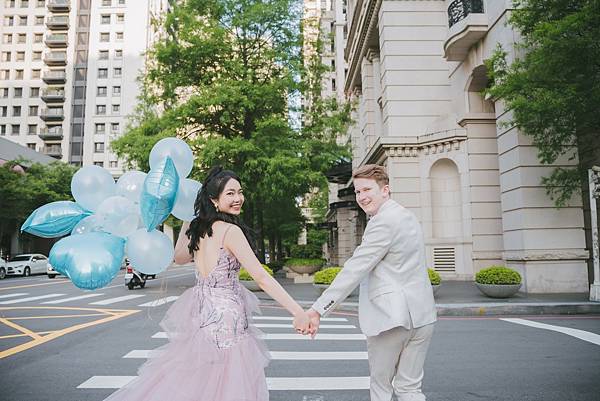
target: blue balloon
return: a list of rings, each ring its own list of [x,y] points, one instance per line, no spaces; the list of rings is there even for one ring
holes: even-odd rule
[[[179,176],[172,159],[166,156],[165,160],[156,167],[150,170],[146,177],[140,199],[140,206],[142,219],[148,231],[150,232],[165,220],[169,215],[174,207],[179,183]]]
[[[98,289],[110,283],[119,272],[124,255],[125,239],[102,232],[91,232],[83,234],[66,237],[55,243],[50,252],[49,261],[55,270],[71,279],[72,283],[79,288],[90,290]]]
[[[63,236],[69,234],[78,223],[84,218],[92,214],[85,210],[77,203],[70,201],[57,201],[49,203],[38,208],[34,211],[31,214],[23,224],[20,230],[45,238],[51,238]]]

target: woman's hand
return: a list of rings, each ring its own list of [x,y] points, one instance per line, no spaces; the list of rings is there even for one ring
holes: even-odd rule
[[[310,325],[310,318],[308,314],[304,311],[303,311],[295,315],[294,316],[293,324],[296,332],[304,335],[311,334]]]

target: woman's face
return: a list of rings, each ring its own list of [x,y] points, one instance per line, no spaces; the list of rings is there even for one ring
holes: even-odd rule
[[[239,215],[241,211],[241,208],[244,202],[244,197],[242,189],[240,184],[235,178],[230,178],[225,185],[225,186],[217,201],[218,207],[220,212],[226,213],[234,215]]]

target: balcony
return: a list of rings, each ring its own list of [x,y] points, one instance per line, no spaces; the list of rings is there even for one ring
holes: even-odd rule
[[[60,145],[52,145],[50,146],[45,146],[43,149],[43,153],[49,156],[59,159],[62,157],[62,150]]]
[[[64,51],[56,51],[58,52],[51,51],[53,52],[48,52],[44,54],[44,63],[49,66],[66,66],[67,62],[67,53]]]
[[[45,38],[45,44],[50,48],[66,48],[68,45],[68,38],[66,34],[48,34]]]
[[[65,70],[45,70],[42,76],[42,79],[45,83],[50,84],[64,84],[66,81],[66,74]]]
[[[448,18],[449,30],[447,38],[444,44],[444,57],[449,61],[461,61],[465,59],[470,48],[487,34],[488,28],[488,18],[484,11],[484,4],[483,0],[455,0],[450,3],[448,7]]]
[[[47,108],[41,109],[40,114],[40,118],[44,121],[60,121],[64,120],[64,112],[62,107],[49,107]]]
[[[60,15],[62,16],[49,16],[46,21],[46,25],[49,29],[54,30],[64,30],[69,28],[69,17],[65,15]]]
[[[47,3],[47,7],[49,11],[54,12],[66,12],[70,11],[70,1],[68,0],[48,0]]]
[[[51,103],[64,102],[65,98],[65,92],[63,88],[59,88],[46,88],[42,90],[41,95],[42,100],[46,102],[47,103]]]
[[[49,127],[45,127],[41,129],[39,135],[38,135],[41,139],[46,141],[57,140],[62,140],[63,138],[63,131],[62,126],[51,126]]]

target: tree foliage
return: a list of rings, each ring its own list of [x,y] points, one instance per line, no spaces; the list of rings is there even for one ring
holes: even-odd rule
[[[489,91],[492,96],[503,99],[514,116],[512,122],[525,134],[530,136],[539,151],[538,158],[544,164],[559,164],[548,177],[542,179],[548,193],[558,206],[566,204],[573,194],[580,191],[586,180],[585,170],[600,158],[600,142],[597,138],[600,125],[600,114],[597,109],[600,104],[600,48],[598,40],[600,36],[600,0],[513,0],[516,8],[508,21],[523,35],[517,51],[521,56],[509,64],[506,50],[499,47],[487,64],[493,83]],[[578,161],[576,168],[560,166],[560,161],[565,159]]]
[[[174,4],[170,13],[160,22],[168,36],[150,50],[148,68],[142,80],[143,91],[137,111],[126,134],[111,145],[117,154],[142,169],[147,168],[150,149],[160,139],[167,136],[180,136],[193,148],[196,162],[192,176],[200,180],[211,166],[219,164],[236,171],[241,177],[246,197],[244,219],[259,233],[259,247],[263,252],[265,238],[272,244],[298,234],[302,220],[297,199],[314,187],[323,185],[325,171],[347,151],[334,140],[347,120],[344,107],[332,101],[321,109],[323,114],[298,128],[289,116],[297,111],[291,99],[296,95],[312,89],[301,78],[305,72],[301,52],[300,3],[294,0],[187,0]]]

